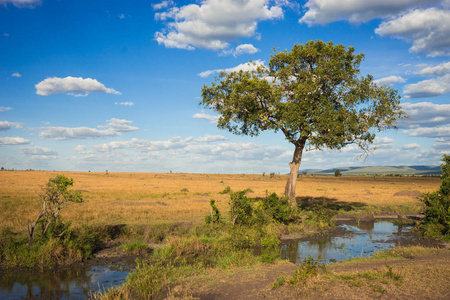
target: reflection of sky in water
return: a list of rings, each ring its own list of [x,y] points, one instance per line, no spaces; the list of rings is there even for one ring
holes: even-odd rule
[[[282,246],[282,257],[298,264],[306,258],[310,256],[319,261],[329,263],[335,261],[339,261],[357,257],[363,257],[370,256],[376,251],[383,251],[388,250],[410,240],[410,237],[401,235],[412,228],[408,227],[399,228],[390,222],[381,222],[371,223],[361,223],[359,227],[345,224],[338,226],[347,231],[337,236],[326,235],[313,237],[308,241],[302,241],[288,244]],[[322,259],[318,260],[319,256]]]
[[[27,299],[31,297],[33,299],[87,299],[89,295],[90,291],[103,291],[124,282],[129,273],[129,269],[119,270],[110,268],[103,266],[96,266],[79,270],[79,276],[69,278],[62,281],[58,274],[53,274],[54,278],[48,274],[42,275],[40,279],[36,279],[37,274],[18,274],[14,283],[8,287],[2,283],[0,287],[0,299]]]

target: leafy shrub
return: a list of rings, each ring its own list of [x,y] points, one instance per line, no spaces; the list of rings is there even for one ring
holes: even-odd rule
[[[422,224],[422,230],[425,235],[430,236],[446,236],[447,240],[450,236],[450,156],[445,154],[442,160],[441,169],[443,174],[441,178],[441,185],[438,191],[424,194],[421,198],[421,200],[425,205],[425,217]]]
[[[243,190],[245,191],[230,192],[230,208],[231,208],[230,212],[231,222],[233,225],[237,224],[244,225],[248,225],[252,224],[254,220],[253,213],[254,209],[253,208],[253,203],[252,199],[248,198],[246,194],[249,190]]]
[[[43,193],[40,197],[41,203],[41,210],[33,223],[27,225],[29,242],[27,243],[31,245],[35,239],[36,229],[41,226],[41,235],[46,236],[50,226],[55,227],[59,216],[60,210],[66,206],[68,202],[73,202],[77,203],[82,202],[82,196],[80,192],[69,190],[73,185],[73,179],[65,177],[64,175],[57,175],[56,177],[50,178],[46,186],[42,188]]]
[[[271,219],[277,222],[286,224],[294,219],[293,213],[294,209],[289,202],[288,198],[284,197],[278,197],[276,193],[273,193],[269,195],[266,194],[266,197],[262,199],[262,207],[266,213],[270,216]]]
[[[205,216],[205,221],[207,224],[214,223],[219,223],[221,218],[221,216],[219,210],[215,204],[215,200],[213,199],[210,200],[211,211],[210,215]]]

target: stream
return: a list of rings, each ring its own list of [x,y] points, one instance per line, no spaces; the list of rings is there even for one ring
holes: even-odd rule
[[[281,250],[282,259],[287,259],[294,263],[299,264],[310,256],[322,263],[331,263],[356,257],[364,257],[371,256],[376,251],[384,251],[394,247],[419,245],[438,248],[439,244],[435,240],[425,239],[411,232],[413,226],[398,226],[389,221],[355,222],[350,221],[337,223],[336,229],[330,232],[324,232],[299,239],[282,241]],[[45,273],[35,272],[27,270],[5,273],[0,279],[0,299],[88,299],[95,291],[104,291],[109,288],[123,283],[128,275],[133,269],[133,264],[126,264],[122,262],[113,262],[115,263],[72,267]]]
[[[122,284],[125,280],[127,275],[133,270],[129,267],[121,263],[117,263],[113,265],[95,266],[80,266],[55,270],[51,272],[33,272],[26,270],[22,272],[11,272],[3,275],[0,281],[0,299],[88,299],[95,291],[104,291],[113,286]]]
[[[440,247],[439,243],[435,240],[431,239],[426,239],[416,233],[412,232],[413,226],[399,226],[390,221],[382,220],[384,221],[370,221],[360,222],[348,221],[336,223],[337,227],[334,231],[324,232],[308,236],[300,239],[283,241],[281,249],[281,255],[283,259],[287,259],[294,263],[299,264],[310,256],[320,263],[331,263],[358,257],[365,257],[372,256],[375,251],[385,251],[397,247],[419,246],[432,247]]]

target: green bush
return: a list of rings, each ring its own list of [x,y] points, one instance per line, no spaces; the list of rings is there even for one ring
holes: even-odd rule
[[[219,223],[221,220],[221,216],[219,210],[215,204],[215,200],[213,199],[210,200],[211,211],[210,215],[205,216],[205,221],[207,224],[214,223]]]
[[[249,190],[243,190],[245,191],[230,192],[230,212],[231,222],[234,226],[235,224],[246,225],[250,225],[254,222],[253,211],[254,211],[253,206],[253,200],[247,197],[246,194]]]
[[[293,214],[295,210],[290,203],[288,197],[278,197],[276,193],[269,194],[268,196],[266,191],[266,197],[262,199],[262,206],[265,212],[269,215],[271,219],[277,222],[286,224],[296,218]]]
[[[425,194],[421,197],[421,201],[425,204],[425,217],[422,223],[422,231],[425,235],[437,237],[443,236],[447,239],[450,239],[450,155],[444,155],[441,166],[442,173],[440,189],[434,192]]]
[[[68,228],[68,224],[63,224],[60,220],[51,225],[55,228],[49,228],[44,235],[37,234],[34,242],[28,246],[28,238],[23,235],[4,230],[0,236],[0,261],[4,267],[20,267],[31,268],[36,267],[45,268],[52,267],[56,265],[64,265],[76,262],[81,262],[91,257],[93,253],[102,248],[107,241],[111,239],[113,231],[110,227],[104,226],[85,226],[73,230]]]

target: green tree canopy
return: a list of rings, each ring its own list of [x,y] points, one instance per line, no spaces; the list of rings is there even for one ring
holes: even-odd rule
[[[359,66],[364,57],[364,54],[355,54],[353,46],[346,49],[343,45],[335,45],[331,42],[311,41],[304,44],[295,44],[289,52],[285,50],[272,55],[268,66],[256,65],[254,71],[243,71],[227,73],[222,72],[211,85],[203,87],[201,104],[219,113],[218,127],[240,135],[257,136],[262,130],[282,131],[286,139],[296,147],[290,165],[290,176],[286,186],[285,194],[294,200],[296,179],[304,149],[340,149],[350,144],[356,144],[364,151],[368,151],[374,140],[376,132],[395,127],[398,119],[404,116],[400,106],[400,98],[397,91],[385,86],[379,86],[374,83],[371,75],[361,76]]]

